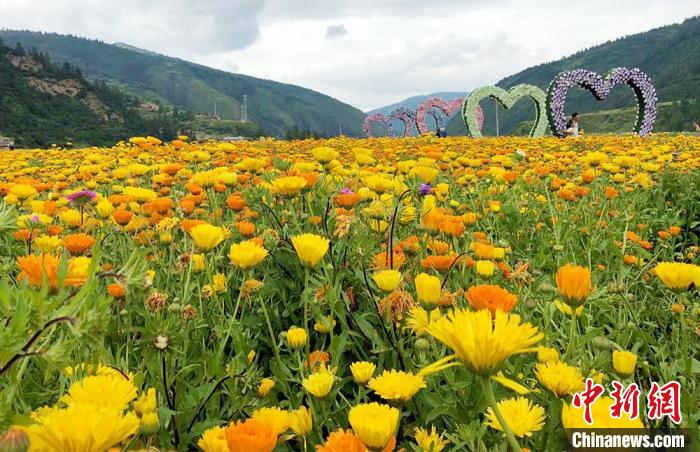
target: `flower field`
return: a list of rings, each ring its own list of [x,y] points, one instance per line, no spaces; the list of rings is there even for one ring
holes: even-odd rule
[[[207,451],[317,450],[321,451],[566,450],[572,429],[587,427],[672,431],[698,425],[700,302],[700,137],[659,134],[649,136],[588,136],[579,139],[535,138],[392,138],[190,143],[138,137],[110,148],[1,152],[0,159],[0,434],[0,451],[202,450]],[[624,405],[616,417],[608,409],[622,396],[613,389],[636,385],[641,392],[637,414]],[[677,381],[677,409],[666,412],[649,392]],[[607,392],[588,405],[580,402],[597,386]]]

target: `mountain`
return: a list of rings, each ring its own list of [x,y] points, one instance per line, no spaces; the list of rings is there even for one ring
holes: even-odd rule
[[[368,111],[367,114],[379,113],[386,114],[390,113],[394,109],[400,106],[404,106],[410,109],[415,110],[421,102],[429,98],[436,97],[451,100],[465,95],[465,92],[437,92],[426,95],[419,95],[407,98],[402,101]]]
[[[700,16],[696,16],[681,23],[665,26],[641,33],[628,36],[583,50],[563,59],[531,67],[499,81],[496,85],[506,89],[521,83],[531,84],[546,90],[551,80],[562,71],[580,68],[592,70],[601,74],[613,68],[622,66],[639,67],[651,77],[657,91],[659,102],[673,102],[674,108],[661,109],[656,130],[694,130],[692,124],[692,112],[696,111],[700,94]],[[574,112],[591,113],[600,111],[635,106],[632,90],[625,86],[616,86],[604,102],[597,102],[589,93],[577,88],[571,90],[567,102],[567,114]],[[523,101],[516,104],[511,111],[499,110],[500,133],[507,133],[520,123],[535,117],[530,102]],[[486,134],[495,134],[495,108],[492,102],[481,102],[486,120],[484,129]],[[466,134],[462,118],[456,117],[451,122],[447,131],[452,134]],[[631,114],[626,123],[617,125],[621,131],[630,131],[634,120]],[[581,124],[587,131],[596,132],[582,120]],[[686,105],[682,106],[680,101],[685,101]]]
[[[112,145],[117,141],[136,135],[157,135],[165,139],[173,139],[177,133],[177,118],[164,113],[155,113],[147,117],[139,113],[137,100],[102,82],[87,82],[79,69],[67,63],[59,64],[53,63],[47,55],[34,51],[26,52],[20,44],[10,48],[0,43],[0,127],[2,134],[14,138],[16,147],[47,147],[54,144],[64,146],[70,143],[77,145]]]
[[[362,133],[363,112],[349,105],[315,91],[288,84],[223,71],[147,51],[123,44],[108,44],[100,41],[59,34],[11,30],[0,30],[0,36],[9,46],[19,42],[26,48],[36,47],[40,51],[48,53],[56,61],[67,61],[79,67],[88,79],[104,80],[121,87],[128,92],[148,100],[159,102],[195,113],[212,113],[215,105],[218,114],[222,119],[240,120],[242,95],[248,95],[248,117],[268,134],[282,136],[290,129],[294,127],[324,135],[337,135],[340,125],[344,133],[351,136],[358,136]]]

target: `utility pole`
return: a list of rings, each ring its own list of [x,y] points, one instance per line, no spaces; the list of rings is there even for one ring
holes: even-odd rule
[[[339,136],[342,136],[342,121],[339,121]]]
[[[248,120],[247,99],[247,95],[243,95],[243,101],[241,107],[241,122],[247,122]]]
[[[497,100],[495,99],[494,98],[494,102],[496,113],[495,112],[496,124],[496,136],[499,136],[499,104]]]

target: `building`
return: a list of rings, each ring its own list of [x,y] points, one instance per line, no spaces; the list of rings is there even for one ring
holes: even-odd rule
[[[14,150],[14,139],[8,137],[0,136],[0,150],[4,149],[5,150]]]

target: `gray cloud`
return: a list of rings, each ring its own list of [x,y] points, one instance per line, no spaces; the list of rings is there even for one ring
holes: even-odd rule
[[[343,23],[338,25],[331,25],[327,27],[326,32],[326,38],[329,39],[340,37],[347,34],[348,32]]]
[[[66,33],[113,42],[121,42],[221,69],[308,87],[365,109],[391,103],[413,95],[441,91],[466,91],[488,84],[531,66],[556,59],[611,39],[679,21],[697,13],[697,0],[669,0],[665,2],[640,2],[636,0],[588,0],[561,7],[561,0],[542,0],[525,5],[514,0],[444,0],[437,5],[421,0],[219,0],[0,0],[1,26]]]
[[[90,0],[30,1],[0,0],[0,14],[3,18],[3,25],[7,27],[66,33],[100,39],[109,42],[119,41],[167,54],[185,57],[241,49],[252,45],[260,36],[259,17],[265,3],[257,0],[216,0],[200,1],[178,0],[153,0],[146,2],[139,0],[99,1]]]

